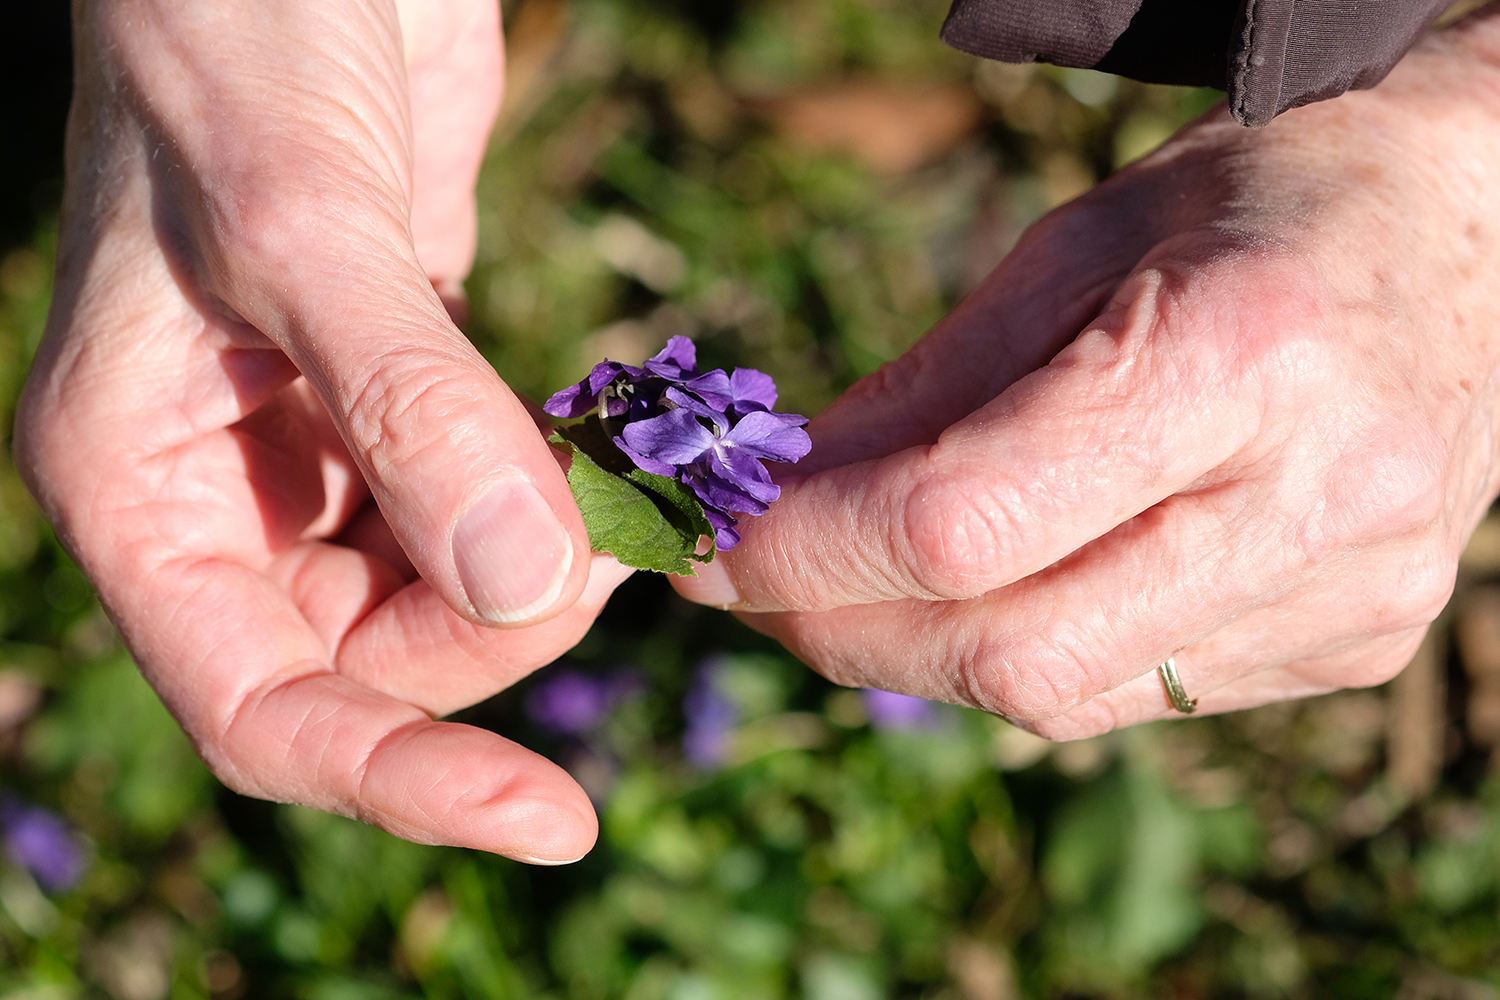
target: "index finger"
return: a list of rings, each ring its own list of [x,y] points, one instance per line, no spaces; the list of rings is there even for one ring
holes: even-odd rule
[[[769,513],[749,523],[741,546],[678,587],[690,599],[748,611],[813,610],[907,598],[950,600],[976,597],[1036,572],[1219,468],[1256,439],[1264,410],[1262,389],[1269,366],[1301,365],[1296,351],[1287,349],[1317,313],[1316,299],[1296,291],[1306,280],[1293,260],[1260,259],[1253,268],[1241,262],[1205,267],[1176,260],[1139,271],[1126,281],[1105,312],[1051,362],[942,433],[935,444],[910,448],[884,458],[825,470],[787,488]],[[1313,371],[1302,387],[1316,392],[1316,363]],[[1276,287],[1275,297],[1256,291]]]

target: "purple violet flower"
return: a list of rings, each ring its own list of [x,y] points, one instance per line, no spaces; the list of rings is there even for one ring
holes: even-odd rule
[[[578,383],[553,395],[543,407],[546,412],[559,418],[572,418],[584,416],[598,406],[600,393],[622,376],[633,382],[643,380],[647,375],[646,370],[606,360],[595,366],[587,377]]]
[[[737,368],[729,379],[732,399],[729,413],[737,419],[755,410],[769,411],[773,409],[778,397],[778,392],[773,379],[768,375],[755,369]]]
[[[690,339],[678,336],[640,368],[604,360],[584,380],[554,395],[543,407],[550,415],[566,418],[581,416],[598,407],[601,419],[617,445],[642,471],[677,479],[695,491],[715,532],[715,545],[722,552],[733,548],[740,540],[735,514],[761,514],[781,494],[762,462],[796,462],[811,450],[803,416],[772,412],[778,394],[772,377],[754,369],[738,368],[729,376],[719,369],[704,374],[696,370],[696,348]]]
[[[872,725],[878,729],[893,731],[906,731],[937,728],[940,722],[937,705],[929,700],[877,689],[865,689],[861,692],[863,705]]]
[[[698,375],[696,368],[696,346],[688,337],[675,336],[670,339],[664,349],[645,363],[644,368],[659,376],[671,380],[680,380],[689,379]]]
[[[64,820],[46,809],[21,803],[8,797],[0,806],[0,827],[4,832],[5,853],[13,863],[28,870],[42,887],[50,891],[66,890],[76,884],[85,867],[83,851],[72,830]]]
[[[637,693],[640,687],[639,677],[631,670],[620,670],[608,677],[595,677],[568,669],[561,669],[529,691],[526,701],[526,713],[538,726],[558,734],[576,735],[596,726],[620,703]]]
[[[683,738],[684,755],[692,765],[701,770],[714,770],[723,765],[727,759],[730,740],[739,721],[739,708],[719,689],[717,664],[711,659],[699,666],[696,682],[685,698],[683,708],[686,725]]]

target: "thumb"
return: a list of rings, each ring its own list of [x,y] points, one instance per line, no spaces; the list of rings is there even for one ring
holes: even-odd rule
[[[280,228],[275,246],[245,256],[232,288],[232,305],[283,349],[320,395],[395,535],[417,570],[453,609],[472,621],[511,625],[536,622],[573,604],[587,580],[589,543],[565,479],[526,408],[454,325],[408,247],[390,243],[372,245],[359,234],[318,232],[300,240]]]
[[[451,608],[474,623],[525,625],[547,618],[571,605],[585,587],[589,563],[587,537],[561,470],[523,405],[450,320],[414,250],[408,125],[399,77],[370,70],[371,51],[400,66],[390,24],[371,28],[369,47],[342,51],[339,31],[315,53],[284,67],[294,86],[274,86],[267,96],[259,76],[246,83],[242,66],[215,67],[212,88],[194,88],[180,101],[197,114],[159,112],[147,131],[161,133],[163,154],[152,160],[151,179],[164,243],[183,251],[196,284],[284,351],[317,392],[411,563]],[[192,102],[207,103],[215,129],[192,128],[206,113]],[[281,49],[266,45],[264,55],[274,60]]]

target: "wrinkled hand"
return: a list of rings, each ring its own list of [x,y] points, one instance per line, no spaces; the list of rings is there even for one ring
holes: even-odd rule
[[[586,536],[560,470],[528,413],[449,320],[474,248],[473,181],[500,96],[502,69],[497,5],[491,0],[443,0],[400,9],[388,0],[99,0],[76,9],[77,88],[68,134],[68,172],[54,308],[18,418],[17,450],[30,483],[151,681],[217,775],[238,791],[352,814],[412,840],[473,846],[533,860],[569,861],[592,845],[597,822],[585,795],[560,769],[503,737],[432,719],[493,693],[576,643],[622,573],[610,560],[591,567]]]
[[[747,527],[744,544],[680,590],[706,603],[731,605],[832,679],[969,704],[1013,718],[1052,738],[1072,738],[1171,714],[1153,668],[1171,655],[1201,711],[1221,711],[1385,680],[1402,668],[1450,594],[1462,545],[1500,488],[1496,457],[1500,386],[1500,17],[1488,17],[1428,40],[1378,89],[1291,112],[1257,134],[1213,113],[1155,154],[1038,223],[979,290],[905,356],[857,385],[811,425],[814,453],[786,479],[783,499]]]

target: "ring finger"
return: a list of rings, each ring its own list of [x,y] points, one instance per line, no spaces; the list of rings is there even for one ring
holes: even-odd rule
[[[1241,482],[1164,501],[1041,573],[969,601],[932,602],[913,600],[846,607],[824,612],[795,612],[742,616],[838,683],[884,687],[973,706],[1021,720],[1064,718],[1186,649],[1184,663],[1213,665],[1212,677],[1189,693],[1207,692],[1266,666],[1338,656],[1353,643],[1421,628],[1442,604],[1441,572],[1426,573],[1433,587],[1413,584],[1413,552],[1423,546],[1407,535],[1368,540],[1353,560],[1338,557],[1311,564],[1266,525],[1275,512],[1257,492]],[[1374,602],[1360,593],[1397,593],[1399,601]]]
[[[1215,714],[1323,694],[1353,686],[1372,686],[1390,679],[1410,661],[1428,628],[1424,626],[1357,643],[1335,653],[1276,663],[1263,659],[1264,649],[1241,641],[1249,637],[1246,631],[1232,627],[1172,657],[1185,690],[1196,703],[1195,715]],[[1104,692],[1062,716],[1026,724],[1026,728],[1051,740],[1082,739],[1146,721],[1182,717],[1171,705],[1155,668],[1149,670],[1112,690]]]

